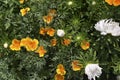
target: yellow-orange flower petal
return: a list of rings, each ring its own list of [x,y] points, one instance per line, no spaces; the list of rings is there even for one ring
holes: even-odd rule
[[[27,37],[28,38],[24,38],[21,40],[21,44],[20,45],[25,47],[27,50],[28,51],[33,51],[37,49],[38,45],[38,43],[39,43],[37,39],[33,39],[33,41],[31,38]]]
[[[55,17],[56,15],[56,10],[54,9],[50,9],[48,13],[48,15]]]
[[[29,10],[30,12],[30,8],[28,7],[26,8],[20,9],[21,15],[24,16],[26,15]]]
[[[82,41],[80,45],[83,50],[85,50],[89,49],[90,45],[90,43],[89,42],[84,40],[85,41]]]
[[[16,50],[17,51],[21,49],[20,46],[20,40],[14,39],[13,38],[12,43],[10,46],[11,51],[12,50]]]
[[[26,46],[29,44],[27,43],[32,41],[32,39],[28,37],[26,38],[21,39],[20,47],[21,46],[27,47]]]
[[[52,39],[50,42],[51,42],[51,46],[56,46],[57,42],[57,40],[56,39]]]
[[[70,39],[64,39],[62,43],[63,45],[67,46],[71,43]]]
[[[74,60],[72,63],[72,67],[73,71],[77,71],[81,70],[82,67],[83,69],[83,65],[79,63],[79,61],[78,60]]]
[[[46,34],[46,29],[42,27],[43,28],[40,28],[39,34],[44,35]]]
[[[59,74],[56,74],[55,76],[55,80],[64,80],[64,76]]]
[[[43,57],[47,51],[45,50],[43,46],[40,46],[36,51],[36,53],[39,53],[39,57]]]
[[[105,0],[105,2],[106,2],[110,5],[114,4],[113,3],[113,0]]]
[[[38,45],[38,43],[39,43],[37,39],[33,39],[32,41],[28,42],[28,44],[26,46],[27,51],[33,51],[37,49]]]
[[[63,75],[67,74],[66,73],[64,66],[61,64],[58,65],[56,70],[57,74]]]
[[[55,32],[56,31],[52,28],[48,28],[47,31],[47,35],[52,36],[54,36]]]
[[[120,4],[120,0],[105,0],[105,2],[106,2],[110,5],[119,6]]]
[[[23,4],[24,2],[24,0],[19,0],[20,4]]]
[[[120,0],[114,0],[113,3],[114,6],[119,6],[120,4]]]
[[[48,25],[49,24],[52,22],[53,18],[53,16],[49,15],[45,16],[43,16],[44,23],[45,21]]]

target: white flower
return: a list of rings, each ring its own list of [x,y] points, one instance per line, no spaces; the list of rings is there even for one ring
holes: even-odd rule
[[[93,0],[92,5],[95,5],[97,3],[94,1]]]
[[[73,3],[74,2],[70,1],[69,0],[68,5],[72,5]]]
[[[7,48],[8,47],[8,43],[5,42],[3,46],[5,47],[3,48]]]
[[[88,77],[89,80],[93,80],[91,79],[95,80],[95,77],[99,77],[102,73],[102,68],[98,66],[100,65],[97,64],[88,64],[85,68],[85,73]]]
[[[102,19],[104,20],[101,20],[94,25],[96,26],[94,26],[96,30],[100,31],[101,33],[101,35],[105,35],[110,34],[113,36],[120,36],[120,30],[119,23],[117,22],[115,22],[111,19],[106,20],[108,19]]]
[[[60,29],[57,30],[57,34],[59,37],[63,37],[65,34],[64,30]]]

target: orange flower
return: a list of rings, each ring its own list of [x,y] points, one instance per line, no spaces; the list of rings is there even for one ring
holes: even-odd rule
[[[61,64],[58,65],[56,70],[57,74],[64,75],[66,74],[66,72],[63,65]]]
[[[48,28],[47,30],[47,34],[50,36],[54,36],[55,32],[56,31],[52,28]]]
[[[41,46],[37,49],[39,50],[36,50],[36,53],[39,53],[39,57],[43,57],[47,51],[45,50],[43,46]]]
[[[51,46],[56,46],[57,42],[57,40],[56,39],[52,39],[50,42],[51,42]]]
[[[89,42],[84,40],[85,41],[82,41],[80,45],[83,50],[85,50],[89,49],[90,45],[90,43]]]
[[[110,5],[119,6],[120,4],[120,0],[105,0],[105,2],[106,2]]]
[[[20,10],[22,16],[25,16],[26,15],[29,10],[30,12],[30,8],[28,7],[26,8],[24,8]]]
[[[53,16],[47,15],[48,16],[43,16],[44,23],[45,21],[48,25],[49,24],[52,22],[53,18]]]
[[[56,15],[56,10],[55,9],[51,9],[50,11],[49,9],[48,15],[55,17]]]
[[[28,42],[32,41],[32,39],[28,37],[26,38],[21,39],[20,47],[21,46],[22,46],[26,47],[28,44]]]
[[[20,46],[20,40],[14,39],[13,38],[12,43],[10,46],[11,51],[12,50],[16,50],[17,51],[21,49]]]
[[[43,28],[40,28],[39,34],[44,35],[46,34],[46,29],[42,27]]]
[[[19,0],[20,4],[23,4],[24,2],[24,0]]]
[[[28,51],[33,51],[37,49],[38,45],[38,40],[37,39],[33,39],[33,41],[31,38],[27,37],[28,38],[24,38],[21,40],[21,44],[20,45],[25,47],[27,50]]]
[[[64,76],[59,74],[56,74],[55,76],[55,80],[64,80]]]
[[[26,46],[27,51],[33,51],[37,49],[38,45],[38,40],[36,39],[34,39],[29,42],[28,43]]]
[[[62,43],[63,45],[67,46],[71,43],[70,39],[64,39]]]
[[[80,62],[78,60],[74,60],[72,63],[72,67],[73,71],[77,71],[81,70],[82,67],[83,69],[83,65],[78,63]]]

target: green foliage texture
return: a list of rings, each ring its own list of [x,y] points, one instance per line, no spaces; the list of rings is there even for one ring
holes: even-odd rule
[[[27,0],[24,4],[20,4],[18,0],[0,0],[0,80],[54,80],[54,76],[56,73],[56,69],[58,64],[63,64],[65,68],[66,71],[65,80],[87,80],[87,76],[86,76],[84,71],[86,64],[91,63],[97,63],[103,68],[102,70],[102,74],[98,80],[114,80],[110,77],[112,76],[119,75],[120,73],[120,37],[115,37],[110,35],[102,36],[99,32],[94,29],[94,26],[99,20],[104,19],[112,19],[118,22],[120,22],[120,7],[118,6],[116,7],[108,5],[104,0]],[[4,43],[7,42],[9,46],[14,38],[19,39],[26,38],[24,37],[29,37],[38,39],[39,40],[39,44],[44,46],[47,51],[47,52],[44,57],[40,57],[34,52],[30,52],[26,51],[23,47],[20,51],[13,51],[8,47],[9,48],[4,48]],[[39,29],[43,26],[50,26],[56,30],[59,29],[63,29],[66,33],[64,37],[69,39],[71,40],[71,44],[67,46],[64,46],[60,44],[54,47],[49,46],[51,37],[45,36],[41,36],[39,33]],[[54,9],[57,11],[57,15],[49,25],[46,24],[43,20],[43,16],[47,15],[47,14],[50,9]],[[71,66],[71,62],[74,60],[79,60],[83,65],[83,69],[79,71],[73,71]],[[82,39],[87,39],[90,43],[90,47],[88,50],[84,50],[80,47],[80,43]],[[25,7],[30,7],[30,11],[24,16],[21,16],[20,9]],[[55,34],[56,35],[52,38],[56,37],[59,41],[60,38]],[[68,5],[69,1],[73,1],[71,5]],[[95,2],[95,4],[92,3]],[[79,37],[80,39],[77,38]]]

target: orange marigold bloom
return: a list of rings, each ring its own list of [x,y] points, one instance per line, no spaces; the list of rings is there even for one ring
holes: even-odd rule
[[[55,17],[56,15],[56,10],[54,9],[50,9],[48,13],[48,15]]]
[[[28,38],[24,38],[21,40],[21,44],[20,45],[25,47],[27,50],[28,51],[33,51],[37,49],[38,45],[38,43],[39,43],[37,39],[33,39],[33,41],[31,38],[27,37]]]
[[[120,0],[105,0],[105,2],[106,2],[110,5],[119,6],[120,4]]]
[[[56,70],[57,74],[63,75],[67,74],[66,73],[64,66],[61,64],[58,65]]]
[[[21,49],[20,46],[20,40],[14,39],[13,38],[12,43],[10,46],[11,51],[12,50],[16,50],[17,51]]]
[[[30,12],[30,8],[28,7],[26,8],[24,8],[20,10],[22,16],[25,16],[26,15],[29,10]]]
[[[82,41],[80,45],[83,50],[85,50],[89,49],[90,45],[90,43],[89,42],[84,40],[85,41]]]
[[[63,45],[67,46],[71,43],[70,39],[64,39],[62,43]]]
[[[50,36],[54,36],[55,32],[56,31],[52,28],[48,28],[47,30],[47,34]]]
[[[24,0],[19,0],[20,4],[23,4],[24,2]]]
[[[59,74],[56,74],[55,76],[55,80],[64,80],[64,76]]]
[[[44,35],[46,34],[46,29],[42,27],[43,28],[40,28],[39,34]]]
[[[47,51],[45,50],[43,46],[41,46],[37,49],[39,50],[36,50],[36,53],[39,53],[39,57],[43,57]]]
[[[78,60],[74,60],[72,63],[72,68],[74,71],[78,71],[82,69],[80,68],[83,68],[83,65],[79,63],[79,61]]]
[[[45,16],[43,16],[44,23],[45,21],[48,25],[49,24],[52,22],[53,18],[53,16],[49,15]]]
[[[51,42],[51,46],[56,46],[57,42],[57,40],[56,39],[52,39],[50,42]]]

